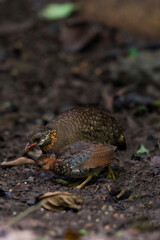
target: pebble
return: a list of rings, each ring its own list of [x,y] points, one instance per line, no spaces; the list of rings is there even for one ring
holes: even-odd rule
[[[34,177],[30,176],[27,180],[29,182],[34,182]]]
[[[108,205],[103,205],[101,209],[102,211],[106,211],[105,210],[107,206]]]
[[[153,174],[155,177],[158,173],[158,169],[156,168],[154,168],[153,173]]]
[[[112,206],[110,204],[108,209],[110,210],[108,211],[113,211],[114,210]]]

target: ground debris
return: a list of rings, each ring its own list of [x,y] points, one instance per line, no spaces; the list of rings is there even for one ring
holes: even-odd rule
[[[35,164],[34,160],[24,157],[21,157],[14,160],[10,161],[6,162],[8,161],[3,161],[0,165],[2,168],[10,167],[14,166],[18,166],[26,164]]]

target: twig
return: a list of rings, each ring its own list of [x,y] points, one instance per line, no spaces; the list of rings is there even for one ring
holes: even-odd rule
[[[0,36],[9,35],[15,33],[17,33],[31,29],[35,24],[36,21],[32,19],[29,19],[23,22],[17,23],[5,24],[0,26]]]
[[[39,202],[35,205],[28,208],[24,211],[22,212],[18,215],[12,219],[11,219],[7,225],[7,226],[11,226],[19,221],[25,217],[29,214],[36,210],[36,209],[40,208],[40,207],[42,204],[41,200],[40,202]]]

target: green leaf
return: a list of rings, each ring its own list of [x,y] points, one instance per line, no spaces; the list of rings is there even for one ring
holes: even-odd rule
[[[138,105],[137,111],[140,112],[147,112],[148,111],[148,107],[144,105],[140,105],[139,107]]]
[[[84,229],[80,229],[82,230],[79,230],[79,234],[83,235],[87,235],[88,233],[89,232]]]
[[[160,100],[158,100],[155,102],[155,106],[160,107]]]
[[[39,12],[39,16],[48,20],[62,19],[65,18],[69,17],[73,11],[74,12],[77,8],[77,4],[69,2],[67,3],[59,4],[57,3],[49,4],[43,9]]]
[[[135,57],[139,54],[138,49],[134,48],[130,48],[128,51],[128,56],[133,57]]]
[[[149,154],[149,150],[142,144],[138,150],[135,152],[138,154],[143,154],[144,153]]]

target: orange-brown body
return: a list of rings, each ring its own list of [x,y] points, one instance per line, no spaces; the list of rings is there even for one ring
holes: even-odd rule
[[[105,166],[112,163],[113,161],[118,159],[115,156],[115,152],[116,148],[115,146],[99,144],[100,143],[85,141],[79,141],[63,148],[61,150],[56,158],[55,154],[45,155],[45,154],[40,157],[36,162],[36,165],[38,169],[45,170],[50,170],[54,172],[59,175],[74,178],[82,178],[87,176],[91,174],[92,173],[96,173],[96,174]]]

